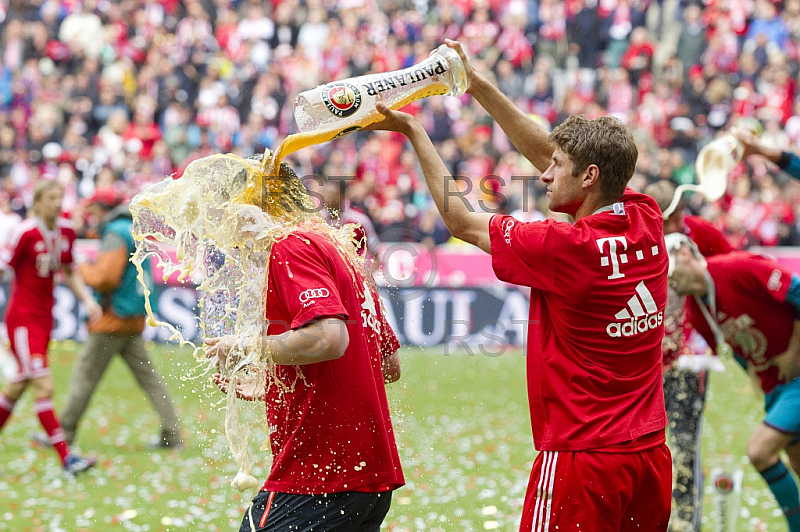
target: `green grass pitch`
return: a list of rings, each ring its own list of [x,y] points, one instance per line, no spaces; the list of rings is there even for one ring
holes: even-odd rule
[[[151,451],[146,446],[159,429],[157,418],[123,363],[115,359],[94,397],[79,433],[78,448],[99,458],[99,468],[72,481],[64,476],[52,449],[32,446],[28,435],[40,430],[27,393],[0,436],[0,530],[19,532],[128,530],[133,531],[209,531],[236,530],[251,494],[240,494],[228,485],[236,471],[223,434],[221,398],[206,378],[199,377],[189,351],[170,346],[154,347],[154,357],[173,394],[184,423],[187,445],[183,451]],[[456,353],[446,355],[442,349],[404,349],[401,354],[404,373],[401,381],[388,387],[407,485],[396,492],[383,529],[395,531],[441,531],[516,530],[528,476],[535,454],[531,441],[525,386],[524,356],[516,350],[494,357]],[[745,482],[739,531],[785,531],[785,524],[764,482],[744,459],[747,438],[761,419],[761,399],[755,396],[744,373],[730,363],[726,372],[712,375],[703,439],[706,472],[716,465],[745,469]],[[56,407],[62,406],[73,361],[80,346],[70,341],[54,344],[50,357],[56,381]],[[706,489],[704,529],[713,530],[711,497]],[[266,465],[262,459],[254,472],[260,480],[266,477]],[[181,375],[197,378],[183,381]]]

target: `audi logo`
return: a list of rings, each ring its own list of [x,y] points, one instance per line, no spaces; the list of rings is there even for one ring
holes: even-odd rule
[[[303,292],[299,296],[300,302],[304,303],[312,299],[324,298],[329,297],[330,294],[328,289],[324,288],[319,288],[315,289],[310,289]]]

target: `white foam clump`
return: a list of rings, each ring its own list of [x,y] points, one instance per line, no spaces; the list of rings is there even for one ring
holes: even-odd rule
[[[180,281],[193,277],[200,280],[198,304],[201,310],[200,326],[204,337],[234,336],[260,339],[266,326],[264,318],[267,278],[265,270],[272,243],[281,228],[254,203],[262,196],[263,169],[258,161],[247,161],[233,155],[215,155],[192,162],[180,179],[167,178],[145,189],[132,200],[130,208],[134,218],[134,236],[137,242],[137,250],[132,260],[139,265],[150,256],[155,256],[164,272],[164,281],[176,272]],[[265,363],[258,345],[238,345],[233,348],[230,365],[219,370],[229,381],[226,414],[226,434],[231,452],[239,468],[231,486],[243,491],[256,487],[259,483],[251,474],[253,463],[248,446],[251,433],[249,424],[239,423],[241,401],[236,398],[236,381],[246,372],[264,376]],[[185,340],[181,332],[170,324],[157,321],[150,310],[148,323],[167,327],[172,333],[171,339],[194,346],[194,358],[205,368],[204,375],[216,370],[217,360],[205,358],[205,349]],[[266,424],[263,403],[258,403],[258,413],[251,416]],[[171,260],[169,250],[175,250],[176,262]]]

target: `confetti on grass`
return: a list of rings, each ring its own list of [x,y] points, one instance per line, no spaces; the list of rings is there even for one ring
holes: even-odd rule
[[[221,428],[224,414],[212,405],[219,396],[204,380],[181,381],[182,372],[194,364],[190,353],[159,346],[153,359],[167,379],[183,421],[187,445],[183,451],[150,451],[147,444],[159,431],[158,419],[124,365],[115,359],[90,406],[79,433],[80,452],[98,455],[100,467],[74,480],[66,478],[52,449],[31,447],[29,434],[40,430],[29,394],[20,402],[15,415],[0,435],[0,532],[93,532],[104,530],[155,532],[217,532],[237,530],[252,494],[240,494],[229,488],[229,479],[235,472]],[[534,454],[531,440],[524,375],[524,358],[516,351],[494,358],[405,349],[401,354],[403,378],[387,388],[407,485],[396,492],[382,531],[396,532],[473,532],[479,530],[516,531]],[[761,532],[778,532],[786,529],[768,489],[744,456],[748,437],[761,420],[761,403],[746,394],[747,378],[732,366],[724,374],[712,376],[703,437],[706,467],[728,466],[746,471],[739,528]],[[58,343],[51,359],[56,381],[56,407],[62,406],[77,348]],[[703,528],[713,529],[709,491]],[[263,464],[256,464],[255,477],[267,478]]]

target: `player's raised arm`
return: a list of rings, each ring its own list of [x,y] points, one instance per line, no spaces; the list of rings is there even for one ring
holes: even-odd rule
[[[504,94],[483,75],[475,71],[469,62],[459,42],[446,39],[446,44],[457,52],[461,58],[466,68],[468,84],[467,93],[471,94],[501,127],[518,151],[536,167],[542,174],[549,167],[554,148],[548,141],[548,132],[520,109]]]
[[[794,153],[773,147],[759,139],[752,131],[741,128],[733,128],[732,132],[735,136],[742,144],[744,148],[743,156],[758,155],[763,157],[775,164],[785,172],[796,179],[800,179],[800,158]]]
[[[366,129],[379,129],[399,132],[407,137],[415,150],[429,190],[445,223],[453,236],[478,247],[487,253],[491,253],[489,234],[489,221],[492,215],[485,213],[476,213],[461,195],[456,184],[423,127],[416,119],[406,113],[391,110],[382,103],[378,103],[376,107],[386,118]]]

